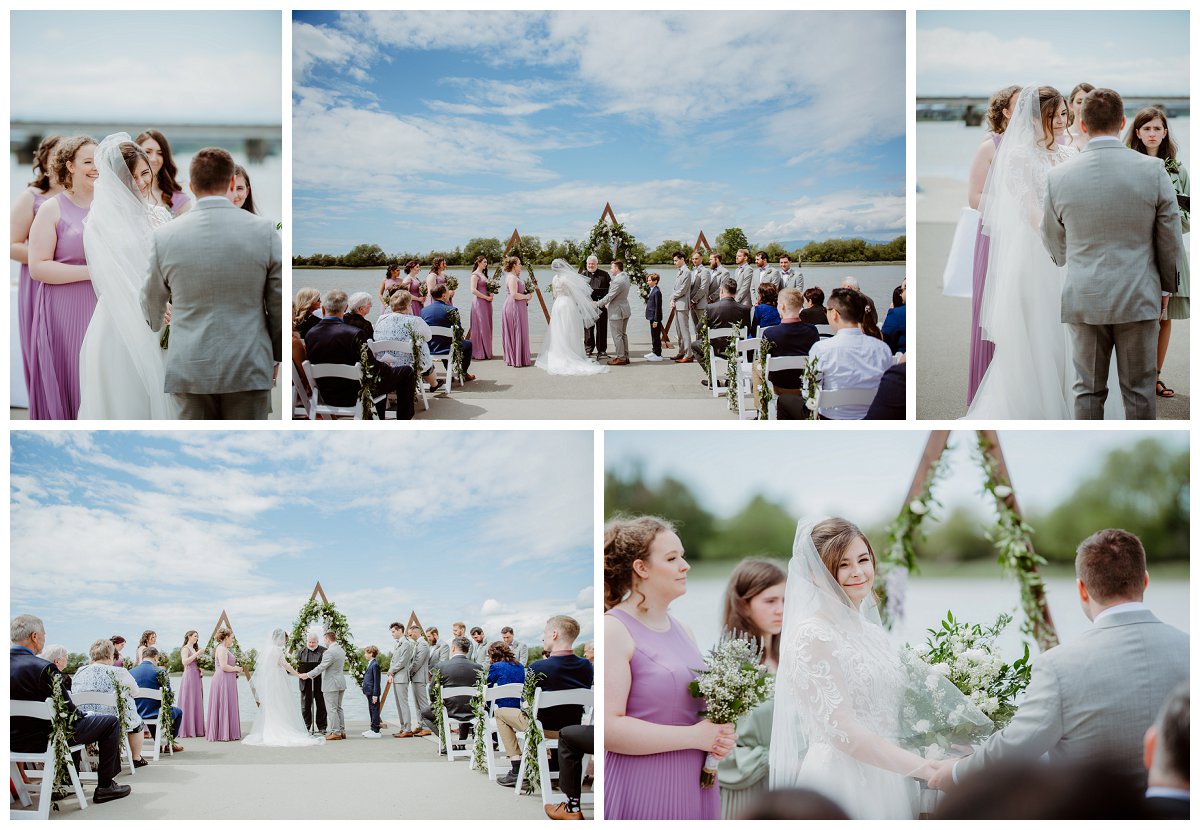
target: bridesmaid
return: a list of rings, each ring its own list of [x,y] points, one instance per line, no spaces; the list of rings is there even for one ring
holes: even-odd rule
[[[124,663],[121,653],[121,648],[125,645],[126,641],[121,635],[113,635],[110,639],[114,646],[113,653],[113,658],[112,665],[118,667],[123,667]]]
[[[198,647],[198,631],[190,630],[185,634],[185,638],[181,651],[181,658],[183,665],[183,676],[180,688],[179,705],[183,713],[180,725],[178,737],[184,738],[197,737],[204,737],[205,732],[202,676],[199,664],[199,659],[203,653]]]
[[[405,275],[403,279],[407,281],[407,288],[412,296],[410,313],[419,317],[424,305],[421,292],[420,265],[417,260],[410,260],[404,266],[403,270]]]
[[[506,365],[520,367],[532,365],[529,338],[528,303],[533,295],[525,293],[525,282],[520,279],[521,263],[518,257],[512,256],[504,259],[503,266],[508,296],[503,306],[502,329],[503,354]]]
[[[1072,90],[1067,100],[1069,115],[1067,135],[1070,142],[1081,150],[1086,149],[1088,141],[1087,135],[1081,130],[1081,114],[1083,102],[1089,92],[1093,91],[1096,87],[1085,82],[1076,85]]]
[[[490,294],[487,287],[488,271],[488,262],[486,257],[480,256],[475,259],[473,272],[471,276],[471,291],[475,298],[472,305],[470,330],[471,330],[472,360],[486,360],[493,356],[492,342],[493,338],[493,307],[494,295]]]
[[[379,289],[379,295],[381,306],[381,310],[389,308],[390,304],[390,300],[389,296],[392,291],[398,288],[407,287],[407,282],[399,278],[400,266],[395,263],[391,263],[386,267],[385,277],[381,282]]]
[[[148,630],[143,632],[139,641],[139,644],[136,650],[134,661],[135,665],[140,664],[143,658],[144,652],[147,648],[156,645],[157,639],[156,631]]]
[[[97,171],[94,163],[95,141],[88,136],[77,136],[61,141],[55,153],[55,175],[65,190],[43,203],[32,223],[29,240],[29,267],[31,278],[41,284],[36,293],[30,328],[32,347],[30,374],[31,386],[29,418],[34,419],[76,419],[79,406],[79,357],[83,339],[97,302],[90,280],[83,245],[83,228],[92,202]]]
[[[433,289],[438,285],[444,285],[446,282],[445,272],[447,268],[447,260],[443,257],[435,257],[432,262],[429,273],[426,279],[427,296],[432,297]],[[453,305],[454,292],[448,289],[448,296],[445,302],[449,305]]]
[[[168,208],[175,217],[189,211],[191,204],[190,198],[176,179],[178,171],[170,146],[164,134],[155,129],[149,129],[137,135],[135,142],[146,152],[155,178],[151,194],[154,202]]]
[[[772,674],[777,673],[784,608],[783,604],[787,573],[781,565],[768,559],[745,559],[734,569],[726,589],[722,630],[755,637],[764,647],[763,663]],[[774,701],[769,699],[742,717],[737,724],[737,743],[732,753],[721,762],[719,772],[722,819],[740,819],[767,793],[770,740],[773,722]]]
[[[257,216],[258,212],[254,203],[250,180],[247,172],[243,166],[235,164],[235,185],[231,200],[234,205]]]
[[[241,739],[240,716],[238,704],[237,677],[243,670],[236,662],[234,655],[230,649],[233,635],[229,629],[222,628],[217,631],[215,639],[217,644],[214,656],[214,674],[210,689],[210,696],[205,727],[205,736],[208,741],[237,741]]]
[[[971,208],[978,210],[992,161],[1015,106],[1021,88],[1015,85],[1001,89],[991,96],[987,115],[990,134],[979,146],[972,162],[968,183],[968,201]],[[968,405],[972,402],[979,385],[991,362],[995,349],[994,342],[983,339],[980,327],[980,317],[989,253],[989,238],[982,233],[982,220],[977,230],[973,267],[972,292],[972,318],[969,362]]]
[[[734,726],[717,725],[696,715],[700,706],[687,689],[704,660],[690,631],[668,613],[671,602],[686,593],[687,564],[679,538],[670,524],[653,516],[627,520],[617,519],[606,525],[604,550],[606,667],[605,686],[605,815],[609,819],[716,819],[720,817],[720,793],[717,787],[701,788],[700,777],[707,752],[723,759],[735,746]]]
[[[1190,184],[1188,171],[1178,159],[1176,146],[1170,135],[1166,112],[1157,107],[1147,107],[1136,113],[1125,140],[1127,146],[1137,151],[1163,160],[1176,193],[1183,196],[1190,196]],[[1188,319],[1190,315],[1190,273],[1185,245],[1180,251],[1178,291],[1170,296],[1165,314],[1161,320],[1157,345],[1157,368],[1156,393],[1159,397],[1170,398],[1175,396],[1175,391],[1161,381],[1161,373],[1168,349],[1173,319]],[[1182,233],[1190,233],[1190,212],[1181,209]]]
[[[33,170],[35,177],[17,199],[12,208],[10,223],[10,258],[20,264],[18,296],[19,329],[26,389],[32,396],[31,371],[32,347],[31,330],[36,293],[41,285],[31,279],[28,266],[28,240],[34,218],[43,203],[63,190],[53,172],[54,152],[63,137],[58,135],[49,135],[41,141],[36,152]]]

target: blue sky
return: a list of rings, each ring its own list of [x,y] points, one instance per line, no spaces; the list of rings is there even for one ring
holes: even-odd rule
[[[636,238],[653,247],[666,238],[694,241],[702,228],[711,241],[724,227],[742,226],[753,243],[850,236],[887,239],[904,232],[904,13],[708,12],[294,12],[293,26],[294,251],[343,252],[359,242],[375,242],[389,252],[455,247],[477,236],[507,238],[514,226],[543,240],[584,239],[608,200]]]
[[[389,623],[416,611],[423,624],[448,632],[452,620],[482,625],[490,637],[509,623],[523,642],[538,643],[545,620],[558,612],[575,616],[590,640],[593,624],[593,449],[591,432],[452,431],[440,432],[117,432],[22,431],[11,434],[11,611],[34,613],[45,621],[49,640],[83,652],[94,639],[119,633],[131,640],[150,628],[172,649],[192,627],[208,637],[224,607],[241,643],[258,648],[275,626],[290,626],[319,578],[328,596],[349,619],[357,645],[386,642]]]
[[[936,11],[916,13],[917,96],[960,95],[986,96],[1005,85],[1039,83],[1055,86],[1065,94],[1080,81],[1113,88],[1124,95],[1189,95],[1189,15],[1187,11],[977,12]]]
[[[129,120],[140,123],[280,124],[282,116],[282,19],[279,11],[228,12],[74,11],[66,12],[11,12],[11,117],[16,120],[31,119],[75,122]]]

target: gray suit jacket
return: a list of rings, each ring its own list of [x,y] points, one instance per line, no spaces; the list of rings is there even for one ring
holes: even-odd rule
[[[1159,318],[1162,292],[1175,292],[1178,287],[1178,261],[1183,245],[1179,210],[1173,186],[1161,160],[1132,151],[1117,142],[1093,140],[1079,157],[1049,171],[1042,223],[1043,241],[1055,264],[1068,266],[1062,294],[1062,322],[1095,325],[1128,323]]]
[[[724,279],[730,276],[730,273],[724,265],[720,265],[717,269],[712,270],[709,281],[708,294],[708,300],[709,304],[715,303],[719,298],[720,285]]]
[[[603,307],[607,307],[609,319],[627,319],[632,315],[628,299],[630,288],[630,282],[628,276],[623,272],[613,272],[608,292],[598,303]]]
[[[406,636],[402,636],[395,643],[390,655],[388,674],[393,676],[393,683],[407,683],[410,674],[409,669],[415,654],[414,643]]]
[[[449,642],[440,640],[437,644],[430,646],[430,652],[428,662],[428,668],[430,673],[435,666],[444,661],[449,659],[450,651]]]
[[[693,269],[690,292],[690,306],[697,309],[706,309],[708,302],[709,285],[711,277],[711,271],[707,266],[701,265]]]
[[[1142,761],[1143,737],[1171,690],[1189,679],[1189,635],[1163,623],[1146,609],[1102,617],[1080,640],[1055,647],[1035,659],[1031,682],[1015,716],[1005,729],[989,737],[973,754],[957,763],[959,780],[996,762],[1014,759],[1033,760],[1048,752],[1051,761],[1080,762],[1105,756],[1122,765],[1131,775],[1146,776]]]
[[[755,267],[747,263],[739,266],[736,274],[736,278],[738,286],[735,300],[742,305],[750,305],[751,301],[751,292]]]
[[[142,292],[142,307],[151,330],[159,331],[167,302],[172,304],[170,341],[166,359],[164,391],[169,393],[216,394],[269,389],[273,386],[273,364],[282,360],[282,254],[280,237],[269,221],[233,206],[231,202],[214,200],[198,202],[190,212],[154,230],[147,279]]]
[[[312,677],[323,675],[322,686],[322,692],[344,691],[347,687],[344,668],[347,656],[339,643],[335,642],[327,647],[319,665],[309,673]]]
[[[691,279],[691,271],[685,266],[679,269],[677,273],[675,286],[671,298],[672,304],[677,311],[685,311],[689,309],[690,305]]]
[[[786,275],[781,270],[779,273],[782,280],[783,278],[783,287],[796,289],[802,291],[804,290],[804,278],[802,272],[796,269],[790,270]]]
[[[408,641],[414,646],[413,655],[409,663],[409,677],[412,682],[423,683],[427,682],[430,651],[427,641],[422,637],[415,641]]]

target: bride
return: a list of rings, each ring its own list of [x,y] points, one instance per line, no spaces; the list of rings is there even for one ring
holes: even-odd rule
[[[99,174],[95,187],[95,197],[84,229],[84,246],[92,281],[98,302],[84,337],[80,357],[80,419],[164,419],[176,416],[174,406],[164,389],[165,350],[160,347],[158,335],[148,327],[141,308],[141,292],[146,278],[153,229],[171,220],[170,212],[148,200],[154,180],[147,156],[124,132],[107,136],[96,149],[95,162]]]
[[[917,816],[917,779],[929,779],[937,769],[936,763],[901,745],[905,742],[922,747],[936,728],[913,717],[911,711],[930,722],[956,724],[954,734],[991,732],[991,721],[947,680],[924,665],[906,663],[881,624],[873,588],[876,558],[868,540],[857,527],[844,519],[834,518],[799,525],[786,585],[775,713],[770,746],[769,771],[771,789],[811,788],[834,800],[854,818],[911,819]]]
[[[555,296],[547,332],[534,365],[552,374],[565,375],[591,375],[609,372],[608,367],[591,361],[585,356],[583,340],[585,328],[594,325],[601,311],[591,297],[590,283],[562,259],[555,259],[552,264],[554,275],[551,285]]]
[[[270,641],[259,656],[252,680],[260,704],[251,731],[241,742],[251,746],[296,747],[319,745],[326,741],[323,737],[311,735],[303,722],[294,686],[288,679],[288,674],[297,678],[300,674],[289,665],[285,653],[287,634],[282,628],[273,630]]]
[[[966,415],[970,419],[1071,419],[1073,415],[1073,369],[1068,331],[1061,319],[1061,294],[1066,270],[1055,265],[1043,244],[1041,229],[1048,170],[1073,159],[1080,151],[1072,145],[1058,143],[1067,130],[1067,104],[1059,92],[1051,87],[1027,86],[1020,91],[1015,109],[988,174],[980,204],[984,233],[990,238],[989,259],[980,315],[981,337],[996,344],[995,354]],[[1106,419],[1124,418],[1120,395],[1110,394],[1105,407]],[[1110,389],[1115,388],[1115,360],[1110,372]]]

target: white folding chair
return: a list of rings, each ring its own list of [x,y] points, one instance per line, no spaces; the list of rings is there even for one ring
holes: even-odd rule
[[[148,689],[139,687],[134,693],[135,701],[139,699],[147,699],[155,701],[159,704],[157,714],[152,721],[143,716],[143,721],[147,727],[152,727],[153,741],[152,753],[154,762],[160,759],[160,751],[163,735],[161,728],[162,720],[164,714],[161,703],[162,699],[162,689]],[[173,744],[167,746],[168,753],[173,755]],[[170,717],[169,711],[166,716]]]
[[[69,694],[73,703],[78,707],[89,704],[102,705],[116,710],[116,692],[81,692],[71,691]],[[131,776],[135,774],[136,770],[134,765],[131,747],[127,733],[122,733],[119,745],[122,755],[128,760]],[[132,717],[137,717],[137,712],[130,713]]]
[[[454,378],[451,350],[444,354],[432,354],[433,360],[442,362],[445,368],[446,378],[446,394],[451,394]],[[453,340],[453,331],[451,327],[433,326],[429,326],[431,336],[439,336],[446,337],[448,341],[452,344]]]
[[[292,373],[293,409],[292,415],[293,420],[298,419],[316,420],[315,403],[312,396],[306,390],[300,376],[300,370],[292,363]]]
[[[819,336],[822,339],[833,337],[835,333],[831,325],[825,324],[819,324],[815,326],[817,328]]]
[[[417,375],[415,379],[416,387],[425,411],[429,409],[426,384],[419,373],[420,363],[419,365],[420,355],[414,351],[412,341],[389,340],[381,341],[368,340],[368,344],[374,356],[381,362],[390,363],[386,356],[382,356],[384,352],[399,352],[413,355],[412,366]]]
[[[736,397],[739,420],[752,419],[757,417],[757,409],[749,404],[753,403],[755,392],[753,381],[753,369],[752,354],[757,352],[761,344],[760,336],[740,339],[736,345],[737,357],[737,378],[738,388]]]
[[[485,719],[485,748],[488,774],[489,780],[494,780],[506,770],[505,762],[507,757],[502,746],[498,751],[492,748],[499,740],[496,712],[498,708],[496,701],[503,698],[511,698],[522,699],[523,683],[511,683],[498,686],[487,687],[485,691],[486,714]]]
[[[36,811],[10,810],[10,819],[48,819],[51,808],[56,758],[52,747],[47,740],[47,747],[41,752],[19,752],[10,749],[10,780],[17,793],[20,804],[24,807],[32,806],[32,795],[37,794]],[[10,717],[23,717],[52,721],[52,701],[34,701],[10,700]],[[82,810],[88,806],[79,776],[72,761],[68,759],[66,766],[74,793]],[[42,764],[42,769],[20,768],[19,764]],[[69,746],[69,752],[83,752],[83,745]],[[40,780],[39,786],[33,783]]]
[[[709,347],[709,382],[711,394],[714,398],[719,396],[719,386],[723,386],[727,364],[724,354],[718,355],[711,341],[720,338],[727,338],[732,336],[733,332],[732,326],[708,330],[710,340]]]
[[[547,736],[540,717],[541,710],[566,705],[574,705],[584,707],[584,717],[593,704],[593,689],[575,689],[548,691],[538,688],[535,693],[534,704],[534,717],[544,737],[538,747],[538,771],[543,803],[548,806],[554,802],[553,782],[557,780],[558,772],[550,770],[549,757],[550,750],[556,750],[558,746],[557,732],[552,736]],[[517,793],[520,793],[526,772],[524,753],[516,784]]]
[[[810,359],[808,356],[801,355],[791,356],[767,356],[765,376],[760,379],[760,383],[769,383],[770,374],[778,371],[801,370],[806,368]],[[768,405],[768,420],[777,420],[777,406],[778,396],[774,395]]]
[[[868,388],[854,388],[830,390],[818,389],[816,396],[816,404],[818,412],[822,409],[853,405],[863,405],[868,406],[873,402],[878,390],[877,386]]]
[[[458,726],[462,723],[468,723],[472,721],[459,721],[450,717],[447,708],[443,705],[442,716],[443,733],[445,737],[446,758],[449,762],[453,762],[456,757],[473,758],[473,754],[470,737],[463,741],[458,740]],[[446,687],[442,689],[442,698],[444,702],[449,699],[459,697],[474,698],[477,690],[474,686],[466,686],[462,687]],[[455,749],[456,742],[462,744],[463,749]]]
[[[322,378],[337,378],[353,381],[361,386],[361,364],[356,363],[352,366],[341,364],[314,364],[306,360],[303,364],[303,368],[314,392],[316,400],[315,412],[318,416],[323,415],[332,418],[351,418],[357,420],[362,420],[361,402],[357,399],[351,406],[336,406],[324,403],[317,381]],[[373,399],[376,404],[385,399],[383,394]]]

